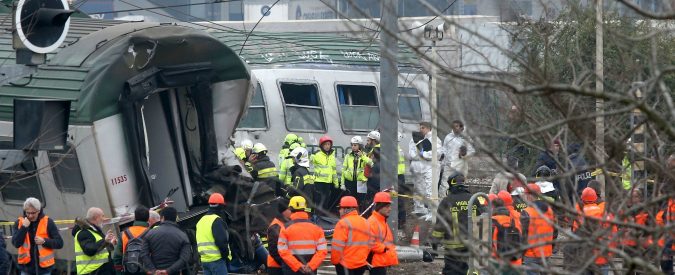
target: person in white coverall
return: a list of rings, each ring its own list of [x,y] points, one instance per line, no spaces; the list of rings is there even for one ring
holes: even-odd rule
[[[413,213],[431,217],[431,213],[425,204],[425,200],[430,200],[432,193],[432,145],[431,141],[432,131],[432,125],[428,122],[420,122],[420,131],[418,136],[414,133],[409,145],[409,155],[411,159],[411,163],[410,167],[415,190],[414,208]],[[437,145],[438,150],[437,157],[443,153],[439,139]]]
[[[468,139],[464,135],[464,124],[458,120],[452,121],[452,131],[443,139],[443,150],[445,154],[442,164],[442,177],[439,188],[439,198],[443,198],[447,195],[448,185],[447,180],[451,177],[459,173],[460,173],[466,177],[468,176],[468,165],[467,158],[473,155],[475,151]]]

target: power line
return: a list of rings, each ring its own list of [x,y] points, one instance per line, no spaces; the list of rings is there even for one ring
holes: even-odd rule
[[[455,0],[451,3],[437,15],[432,18],[421,25],[405,30],[399,32],[399,33],[411,31],[422,27],[430,23],[436,19],[441,15],[446,12],[449,8],[453,6],[457,0]]]
[[[247,34],[245,39],[244,42],[243,42],[239,52],[239,54],[240,56],[250,36],[255,29],[264,18],[270,13],[272,9],[280,0],[276,0],[267,10],[268,11],[264,11],[260,18],[253,27]]]

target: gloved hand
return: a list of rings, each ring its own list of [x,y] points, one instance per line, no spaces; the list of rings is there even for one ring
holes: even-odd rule
[[[346,186],[343,184],[341,184],[340,187],[341,190],[345,191],[346,190]]]

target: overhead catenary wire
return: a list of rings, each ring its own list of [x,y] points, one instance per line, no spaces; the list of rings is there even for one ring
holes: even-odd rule
[[[436,19],[442,14],[446,12],[449,8],[453,6],[457,0],[455,0],[449,4],[445,9],[441,10],[440,14],[438,14],[421,25],[404,30],[398,32],[401,33],[410,31],[423,27],[432,22]]]
[[[245,39],[241,46],[239,53],[240,56],[242,52],[248,40],[248,39],[255,29],[259,24],[261,22],[280,0],[276,0],[268,9],[265,13],[263,13],[259,19],[253,27],[247,34]]]

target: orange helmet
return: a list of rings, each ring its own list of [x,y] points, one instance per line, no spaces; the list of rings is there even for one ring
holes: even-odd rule
[[[339,207],[342,208],[354,208],[358,207],[358,204],[356,198],[352,196],[345,196],[341,198]]]
[[[378,203],[390,203],[392,202],[390,194],[386,192],[379,192],[374,195],[374,198],[373,202]]]
[[[322,137],[321,137],[319,141],[319,146],[320,146],[325,142],[331,142],[332,145],[333,141],[332,138],[327,135],[326,135]]]
[[[499,197],[495,194],[490,193],[488,196],[490,202],[495,201],[493,200],[498,198]]]
[[[214,193],[210,195],[208,202],[210,204],[214,204],[225,205],[225,201],[223,196],[219,193]]]
[[[499,199],[500,198],[503,201],[505,206],[509,206],[513,204],[513,199],[510,193],[502,189],[497,195]]]
[[[584,202],[596,202],[598,198],[597,194],[593,188],[587,187],[582,191],[581,200]]]
[[[541,189],[538,185],[534,183],[529,183],[531,184],[527,184],[526,193],[533,194],[541,194]]]

